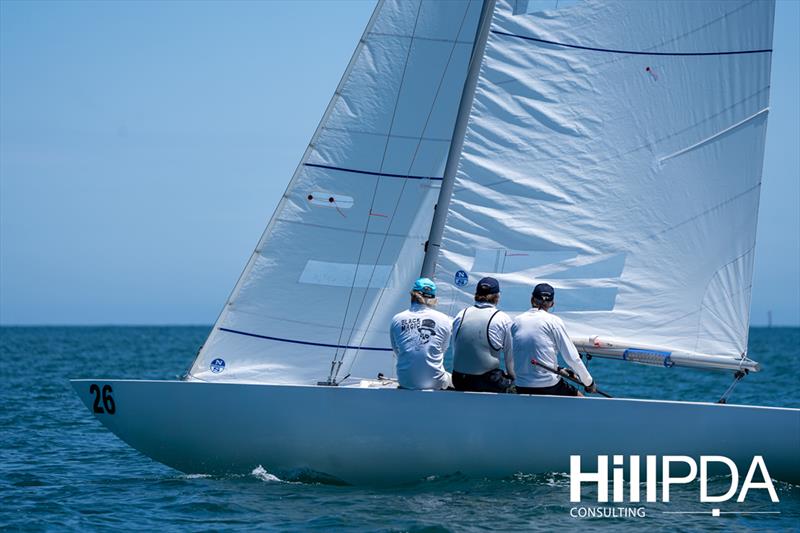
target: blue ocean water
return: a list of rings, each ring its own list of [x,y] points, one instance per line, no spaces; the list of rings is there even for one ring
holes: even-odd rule
[[[700,509],[697,484],[673,487],[671,503],[646,504],[646,517],[606,518],[575,518],[570,516],[569,481],[565,474],[521,475],[499,480],[469,479],[458,476],[433,478],[397,487],[378,489],[280,480],[255,465],[252,475],[215,477],[185,475],[153,461],[125,445],[99,424],[73,393],[67,379],[79,377],[173,379],[183,374],[208,332],[209,327],[85,327],[0,328],[1,383],[0,398],[0,529],[19,530],[322,530],[405,531],[552,530],[558,528],[589,530],[660,529],[695,531],[747,530],[751,529],[800,530],[800,487],[781,482],[774,484],[781,503],[773,504],[763,490],[752,490],[744,504],[720,504],[721,509],[771,514],[675,515],[664,511]],[[750,356],[764,364],[764,371],[748,376],[735,391],[730,402],[800,408],[800,328],[753,329],[750,336]],[[591,369],[601,387],[616,396],[715,401],[730,383],[730,375],[640,366],[612,361],[592,360]],[[713,480],[711,494],[724,492],[728,484],[725,478]],[[575,438],[586,437],[576,430]]]

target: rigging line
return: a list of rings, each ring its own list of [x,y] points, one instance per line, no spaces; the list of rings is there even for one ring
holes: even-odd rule
[[[356,281],[358,274],[358,270],[363,254],[366,241],[366,233],[368,230],[373,217],[367,217],[365,232],[362,236],[361,244],[345,309],[343,316],[338,342],[336,343],[341,344],[351,303]],[[388,131],[391,134],[396,116],[397,110],[405,81],[406,73],[422,6],[422,2],[420,2],[415,19],[401,77],[401,81],[397,92],[397,96],[394,103],[393,112]],[[344,359],[345,352],[342,353],[341,361],[339,358],[339,348],[337,348],[332,363],[329,381],[333,382],[340,366]],[[376,179],[373,190],[369,212],[373,210],[378,188],[380,183],[380,179]],[[388,149],[390,137],[387,138],[379,167],[382,171]],[[369,290],[368,285],[365,290],[364,299]]]
[[[305,163],[304,166],[308,167],[325,169],[353,173],[357,174],[370,175],[380,177],[386,177],[407,179],[422,180],[440,181],[444,178],[437,177],[397,174],[371,171],[347,168],[314,163]]]
[[[456,48],[455,43],[451,49],[447,60],[436,88],[433,99],[422,129],[423,135],[429,124],[443,85]],[[464,12],[456,35],[460,35],[469,12],[471,2],[466,2]],[[398,208],[407,182],[404,182],[400,192],[397,197],[392,213],[389,220],[393,220]],[[374,311],[370,317],[362,335],[359,345],[363,344],[375,315]],[[409,166],[409,172],[414,164],[418,155],[421,144],[421,139],[417,144]],[[380,289],[378,297],[373,308],[379,307],[386,289],[385,286]],[[384,236],[377,257],[380,258],[386,242],[386,236]],[[356,317],[356,322],[360,315],[366,298],[363,298]],[[352,369],[357,357],[357,352],[351,361],[348,371]],[[390,277],[396,265],[395,261],[390,270],[389,275]],[[370,280],[367,284],[368,286],[377,267],[373,267],[372,274]],[[348,342],[352,341],[352,336],[355,331],[354,327]],[[391,225],[391,221],[387,229],[387,236]]]
[[[622,50],[593,47],[564,43],[509,33],[498,30],[491,30],[492,33],[500,35],[568,48],[609,53],[632,55],[663,56],[713,56],[734,55],[764,53],[771,53],[773,49],[765,49],[734,51],[710,52],[658,52],[644,51]]]
[[[370,347],[360,347],[336,344],[322,343],[292,339],[269,336],[257,334],[221,327],[218,330],[230,333],[251,337],[286,343],[305,345],[322,347],[350,349],[356,349],[376,351],[393,351],[392,348]]]

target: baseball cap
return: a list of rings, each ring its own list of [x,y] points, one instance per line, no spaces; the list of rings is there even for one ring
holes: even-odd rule
[[[546,301],[552,301],[554,297],[554,288],[550,285],[546,283],[540,283],[535,286],[533,290],[532,297],[537,300]]]
[[[481,296],[495,294],[500,292],[500,287],[499,282],[495,278],[489,277],[483,277],[478,283],[476,289],[476,294]]]
[[[427,297],[436,297],[436,285],[431,279],[427,278],[418,278],[415,282],[412,290],[420,292]]]

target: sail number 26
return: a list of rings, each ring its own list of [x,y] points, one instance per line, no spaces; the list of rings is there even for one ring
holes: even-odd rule
[[[99,414],[106,413],[112,415],[116,412],[116,408],[114,400],[112,396],[113,391],[111,385],[103,385],[102,388],[96,384],[91,384],[89,388],[89,392],[94,395],[93,412]]]

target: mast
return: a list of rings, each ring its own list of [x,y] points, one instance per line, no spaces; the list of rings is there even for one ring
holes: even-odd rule
[[[484,0],[468,71],[460,101],[457,118],[449,150],[442,183],[436,206],[428,240],[426,244],[424,261],[421,270],[420,277],[433,278],[440,248],[450,201],[452,194],[457,170],[469,116],[473,101],[480,68],[494,12],[495,0]]]

